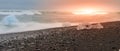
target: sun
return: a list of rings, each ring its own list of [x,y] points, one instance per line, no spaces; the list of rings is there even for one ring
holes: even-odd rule
[[[100,10],[94,9],[82,9],[80,10],[74,11],[73,14],[78,15],[90,15],[103,14],[107,14],[107,12],[104,12]]]
[[[97,11],[95,10],[90,9],[86,9],[84,10],[73,12],[76,14],[92,14]]]

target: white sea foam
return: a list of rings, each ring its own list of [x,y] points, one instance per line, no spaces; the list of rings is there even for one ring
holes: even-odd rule
[[[9,26],[11,27],[0,24],[0,34],[5,33],[17,32],[28,31],[37,30],[51,28],[58,27],[62,27],[62,24],[60,23],[40,23],[34,22],[31,22],[27,23],[19,23],[19,25],[17,26],[12,26],[14,27]]]

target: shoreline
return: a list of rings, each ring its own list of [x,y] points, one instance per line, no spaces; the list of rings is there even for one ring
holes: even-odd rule
[[[97,50],[101,49],[103,51],[109,51],[107,50],[111,51],[116,50],[120,48],[120,46],[116,46],[118,45],[120,41],[119,40],[120,33],[119,29],[120,31],[119,25],[120,27],[120,23],[119,21],[117,22],[113,22],[103,23],[101,24],[105,27],[102,29],[95,29],[85,30],[87,29],[83,30],[76,30],[76,26],[67,27],[63,27],[53,28],[40,30],[34,31],[21,32],[15,33],[6,34],[0,35],[0,45],[2,49],[1,51],[3,50],[4,51],[17,51],[18,49],[22,51],[24,51],[26,49],[29,51],[31,50],[32,51],[40,50],[44,51],[48,51],[48,50],[52,51],[56,50],[59,51],[63,51],[67,49],[63,49],[66,48],[70,48],[68,49],[67,50],[70,51],[69,49],[73,50],[72,51],[75,50],[80,51],[78,50],[85,51],[91,51],[91,48],[95,50]],[[26,48],[25,48],[24,44],[25,45],[29,45],[25,47],[28,47]],[[14,44],[9,44],[9,43],[13,43]],[[106,45],[110,44],[109,45],[109,46]],[[52,47],[51,48],[51,49],[48,48]],[[32,49],[31,48],[32,46]],[[104,47],[106,48],[103,48]],[[85,48],[87,49],[84,49]]]

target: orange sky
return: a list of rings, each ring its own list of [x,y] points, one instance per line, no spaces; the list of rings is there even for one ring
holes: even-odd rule
[[[120,10],[120,5],[119,7],[120,3],[120,0],[44,0],[44,1],[40,1],[39,5],[41,9],[42,8],[46,9],[50,10],[48,9],[55,10],[59,10],[70,11],[82,8],[95,8],[104,10],[109,11],[115,11],[116,9],[116,11]],[[41,3],[43,2],[43,4]]]

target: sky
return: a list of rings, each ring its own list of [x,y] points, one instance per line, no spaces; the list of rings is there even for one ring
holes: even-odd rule
[[[120,6],[119,6],[120,5],[120,0],[44,0],[44,1],[43,0],[40,0],[39,5],[40,7],[42,7],[42,5],[45,5],[45,6],[43,6],[44,8],[53,9],[53,10],[75,10],[75,9],[80,9],[80,8],[97,8],[97,9],[109,10],[109,11],[114,11],[114,10],[117,10],[117,11],[120,10]],[[43,2],[43,3],[42,2]],[[42,3],[42,4],[41,3]]]
[[[34,5],[35,7],[35,1],[31,0],[0,0],[0,9],[28,9],[33,8]]]
[[[83,8],[83,9],[86,8],[90,8],[101,9],[107,11],[119,11],[120,9],[120,5],[119,7],[120,3],[120,0],[0,0],[0,9],[28,9],[32,8],[42,10],[52,10],[67,11],[71,11]]]

